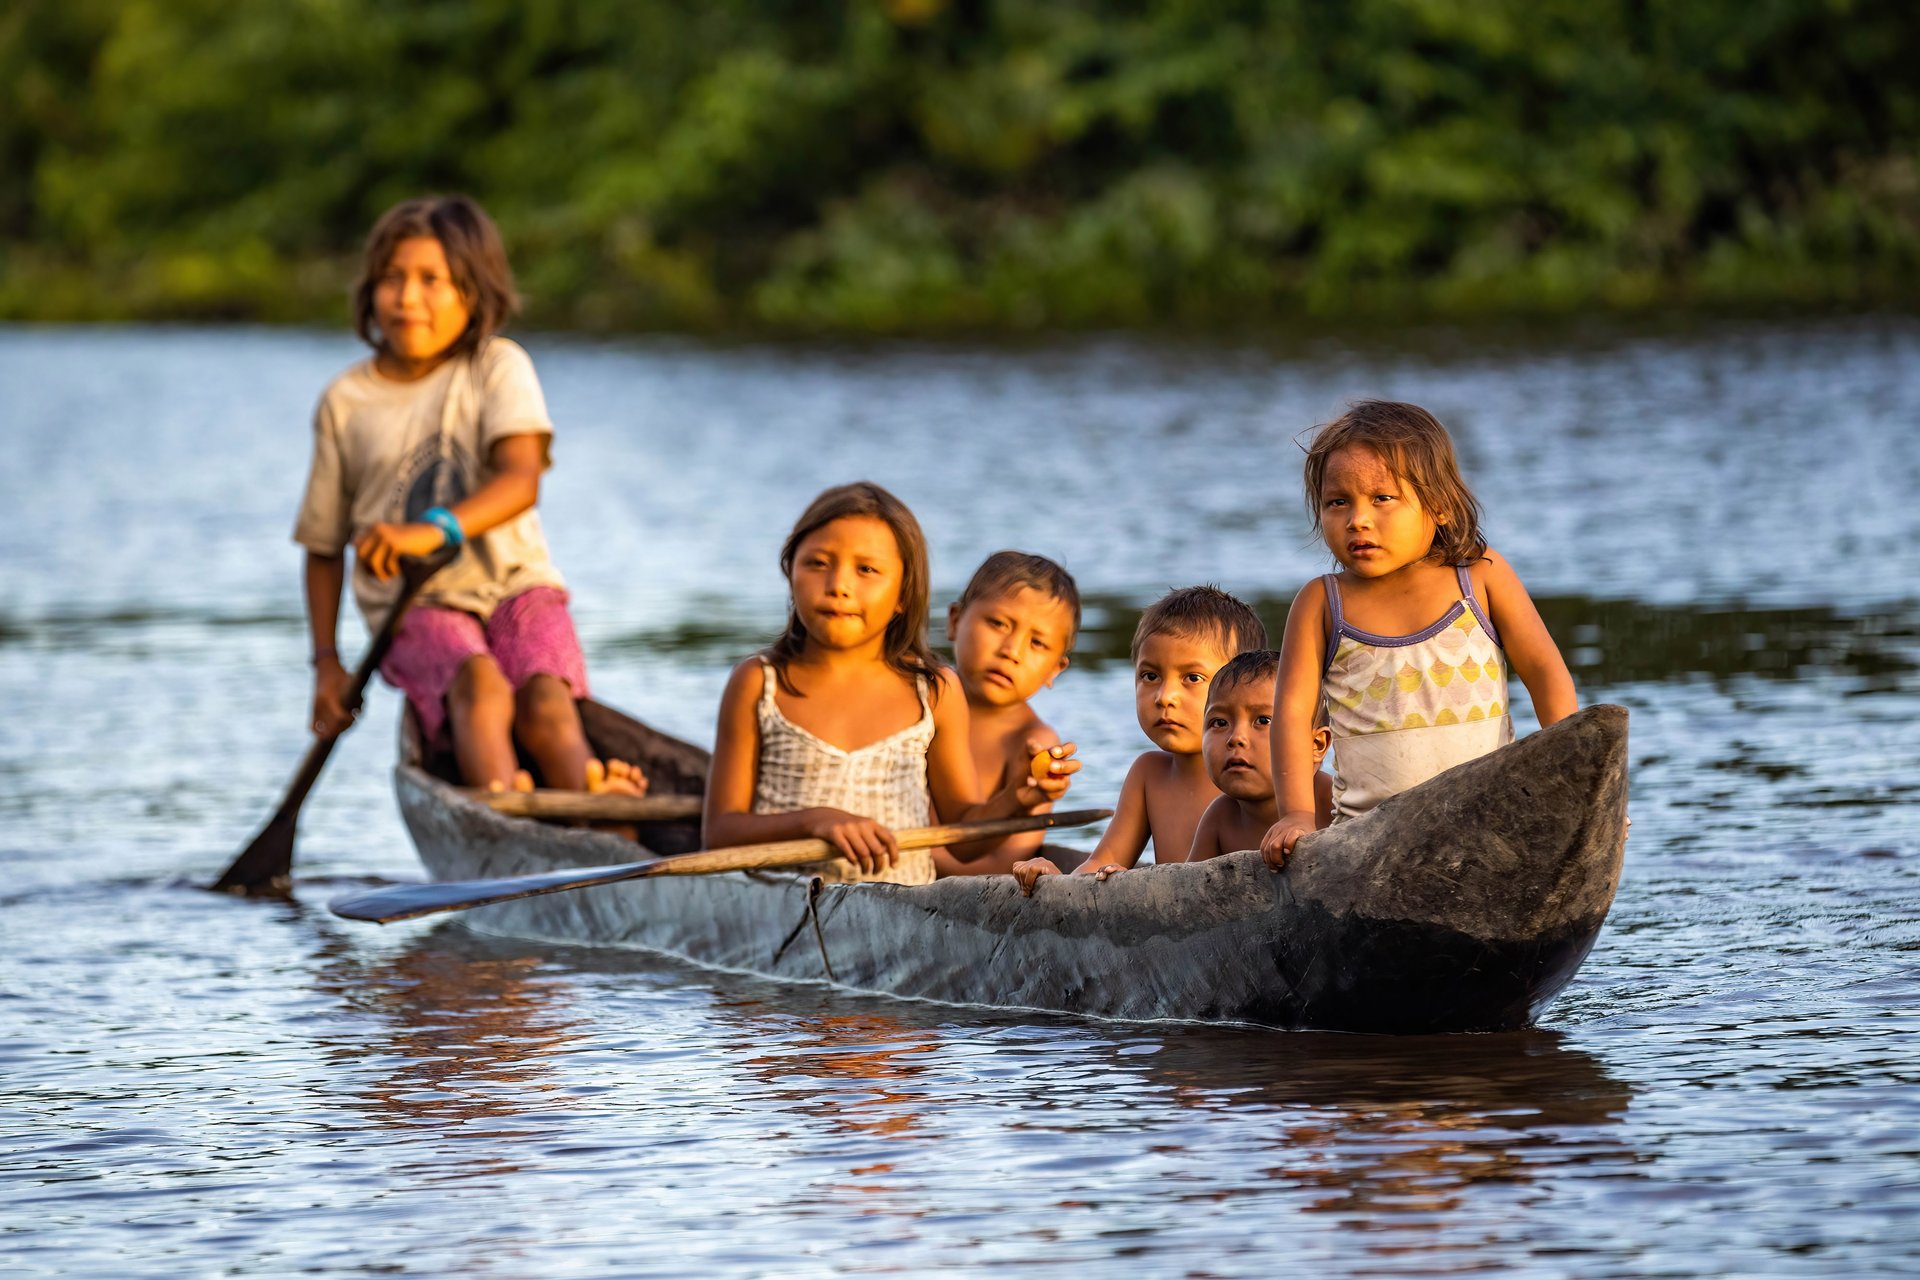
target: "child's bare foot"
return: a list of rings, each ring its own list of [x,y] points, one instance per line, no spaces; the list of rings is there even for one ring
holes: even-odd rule
[[[519,792],[530,792],[535,789],[531,774],[525,769],[515,770],[510,786],[497,778],[489,782],[487,789],[490,793],[503,793],[510,789]]]
[[[644,796],[648,789],[648,781],[640,767],[618,759],[603,762],[597,759],[589,759],[586,768],[587,790],[592,793],[606,793]]]

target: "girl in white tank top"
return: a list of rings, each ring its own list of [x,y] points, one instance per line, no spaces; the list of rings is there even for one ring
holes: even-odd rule
[[[1272,753],[1280,818],[1261,845],[1270,862],[1279,867],[1299,836],[1314,830],[1312,730],[1322,714],[1333,729],[1335,822],[1360,816],[1391,796],[1512,740],[1506,674],[1509,667],[1525,684],[1542,728],[1577,710],[1571,675],[1517,574],[1480,534],[1480,507],[1460,474],[1450,437],[1440,423],[1418,405],[1363,400],[1317,432],[1308,450],[1304,489],[1319,532],[1342,570],[1307,583],[1296,597],[1288,619],[1272,725]]]
[[[968,742],[967,705],[954,673],[938,664],[926,642],[928,579],[924,539],[910,511],[883,488],[863,482],[827,490],[804,513],[782,549],[781,564],[792,594],[787,630],[771,648],[737,666],[722,698],[704,813],[705,842],[709,848],[811,836],[829,840],[843,856],[800,869],[828,880],[873,880],[922,885],[935,878],[931,851],[898,849],[894,831],[940,823],[998,818],[1032,812],[1064,795],[1077,761],[1059,759],[1050,777],[982,798]]]

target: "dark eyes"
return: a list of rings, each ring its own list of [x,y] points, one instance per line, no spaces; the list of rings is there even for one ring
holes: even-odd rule
[[[1211,729],[1221,729],[1226,728],[1228,723],[1226,718],[1222,716],[1209,717],[1206,723],[1206,728]]]
[[[1146,683],[1154,683],[1158,681],[1160,677],[1158,672],[1150,670],[1141,670],[1136,673],[1136,677],[1139,682]]]
[[[1272,717],[1268,715],[1259,715],[1255,717],[1255,723],[1257,727],[1264,728],[1270,727],[1272,722]]]
[[[1194,684],[1206,683],[1207,678],[1205,675],[1197,672],[1189,672],[1182,677],[1187,683]]]

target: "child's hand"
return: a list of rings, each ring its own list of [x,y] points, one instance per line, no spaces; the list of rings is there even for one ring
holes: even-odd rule
[[[439,550],[447,541],[447,534],[436,525],[425,523],[390,524],[378,522],[355,542],[355,551],[360,560],[378,580],[385,581],[397,572],[401,557],[424,558]]]
[[[897,839],[889,828],[873,820],[836,809],[823,808],[812,811],[814,815],[807,824],[808,833],[817,838],[827,840],[864,875],[878,874],[894,866],[897,860]]]
[[[1011,869],[1011,873],[1019,884],[1023,895],[1030,896],[1038,879],[1047,875],[1060,875],[1059,868],[1051,861],[1042,856],[1016,862]]]
[[[1070,788],[1070,775],[1081,768],[1081,762],[1070,758],[1076,749],[1075,743],[1068,742],[1048,748],[1030,747],[1029,777],[1016,789],[1016,798],[1022,806],[1030,809],[1043,804],[1057,803]]]
[[[1268,865],[1275,871],[1282,869],[1288,856],[1299,839],[1315,831],[1315,818],[1313,813],[1286,813],[1268,831],[1261,841],[1261,851]]]
[[[321,737],[334,737],[345,731],[354,721],[354,716],[344,707],[344,697],[352,679],[336,657],[326,657],[316,661],[312,726],[314,732]]]

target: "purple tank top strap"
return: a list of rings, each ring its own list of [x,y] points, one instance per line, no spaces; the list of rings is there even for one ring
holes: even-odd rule
[[[1329,627],[1326,639],[1322,674],[1323,678],[1331,666],[1345,623],[1336,574],[1326,574],[1321,577],[1329,619]]]
[[[1465,566],[1456,566],[1456,574],[1461,594],[1461,598],[1496,645],[1501,645],[1500,637],[1484,607],[1475,594],[1469,568]]]
[[[1321,580],[1324,590],[1333,634],[1338,634],[1345,624],[1336,574],[1323,574]]]

